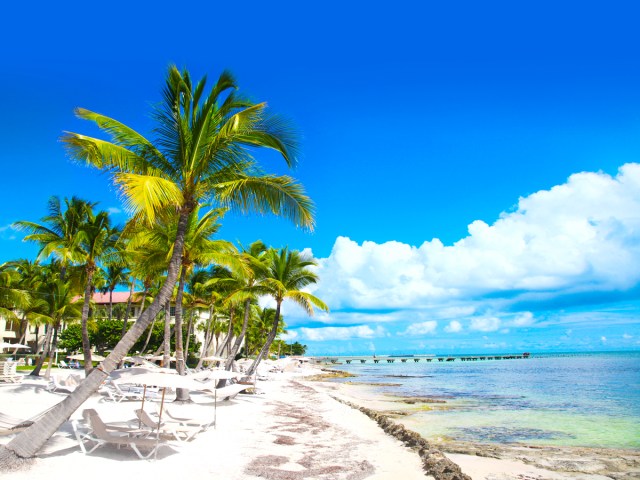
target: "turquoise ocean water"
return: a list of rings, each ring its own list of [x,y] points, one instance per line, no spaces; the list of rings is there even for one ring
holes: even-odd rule
[[[336,380],[370,383],[391,383],[400,385],[376,387],[382,392],[402,396],[428,396],[446,400],[446,409],[421,412],[403,418],[402,422],[428,439],[445,438],[476,442],[515,443],[640,449],[640,352],[614,353],[533,355],[528,359],[439,362],[414,361],[373,364],[370,356],[365,364],[356,363],[334,366],[359,376],[355,379]]]

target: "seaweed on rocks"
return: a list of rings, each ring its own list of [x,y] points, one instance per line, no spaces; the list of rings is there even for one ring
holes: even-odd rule
[[[359,406],[350,402],[331,396],[337,401],[360,411],[378,423],[378,424],[385,432],[401,441],[408,447],[417,451],[422,461],[425,472],[431,475],[437,480],[472,480],[471,477],[463,473],[458,465],[450,460],[440,451],[431,445],[417,433],[407,429],[402,425],[396,423],[387,415],[368,408]]]

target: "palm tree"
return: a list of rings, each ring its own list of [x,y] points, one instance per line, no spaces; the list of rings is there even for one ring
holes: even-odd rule
[[[19,221],[14,224],[19,230],[28,232],[23,241],[36,241],[40,246],[38,257],[41,261],[51,256],[59,260],[61,264],[61,277],[64,281],[68,266],[81,260],[83,255],[79,234],[81,226],[85,223],[89,213],[95,205],[74,196],[70,199],[65,198],[64,202],[65,206],[64,210],[58,197],[53,196],[49,199],[48,206],[49,214],[42,218],[43,224],[27,221]]]
[[[128,273],[127,266],[121,263],[109,263],[104,270],[106,283],[102,289],[101,289],[103,293],[109,293],[109,300],[108,319],[112,321],[113,305],[113,293],[116,288],[121,285],[128,285],[129,276]]]
[[[83,109],[76,110],[78,117],[92,121],[112,139],[108,141],[69,132],[62,138],[72,158],[110,173],[121,192],[126,205],[133,213],[135,221],[151,224],[159,217],[165,217],[170,211],[178,213],[177,231],[172,255],[167,267],[167,278],[159,294],[122,339],[103,363],[84,380],[82,385],[41,419],[6,445],[10,456],[32,457],[71,414],[94,392],[130,349],[171,295],[180,270],[186,230],[189,216],[203,202],[209,201],[244,212],[252,211],[282,214],[301,226],[313,228],[312,204],[300,185],[289,176],[275,176],[262,173],[251,154],[256,147],[266,147],[280,153],[290,167],[296,164],[294,137],[288,124],[278,117],[268,114],[265,103],[254,104],[236,94],[235,79],[225,71],[205,99],[206,78],[193,85],[189,73],[171,66],[167,74],[162,103],[155,112],[157,138],[152,142],[125,125],[106,116]]]
[[[277,335],[280,319],[281,306],[284,300],[288,299],[299,305],[310,315],[314,314],[313,305],[325,311],[329,309],[323,301],[311,294],[301,289],[317,282],[318,276],[308,268],[318,265],[313,259],[301,254],[297,251],[290,251],[286,248],[279,251],[269,250],[266,277],[261,281],[260,291],[273,297],[276,302],[276,310],[274,320],[266,342],[246,374],[252,375],[261,361],[268,353],[271,345]]]
[[[86,221],[81,226],[78,234],[85,277],[84,299],[81,318],[84,362],[85,372],[87,376],[92,369],[91,348],[88,332],[88,320],[90,304],[93,291],[93,277],[98,267],[97,262],[108,256],[116,253],[115,246],[120,230],[111,227],[108,211],[101,211],[94,215],[92,209],[88,209]]]
[[[266,261],[268,257],[268,250],[262,241],[256,241],[249,246],[249,248],[242,251],[242,257],[248,267],[241,270],[236,270],[232,273],[239,287],[230,295],[230,299],[238,300],[243,302],[243,323],[240,333],[236,336],[234,344],[229,353],[226,364],[226,369],[230,370],[237,354],[239,351],[247,331],[251,309],[251,304],[260,292],[260,281],[266,275],[267,269]]]

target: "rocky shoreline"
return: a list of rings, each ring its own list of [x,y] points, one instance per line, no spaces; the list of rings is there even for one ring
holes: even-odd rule
[[[540,479],[621,480],[640,479],[640,450],[583,447],[531,445],[516,443],[491,443],[469,442],[448,438],[436,442],[427,440],[404,426],[403,421],[414,413],[426,409],[448,409],[446,400],[442,398],[389,396],[374,391],[376,386],[358,382],[338,383],[330,382],[331,372],[326,372],[328,378],[317,379],[334,399],[362,412],[374,420],[388,434],[398,439],[419,454],[426,472],[439,480],[471,479],[457,463],[465,457],[492,459],[508,462],[519,462],[540,472],[536,476],[518,475],[494,475],[472,478],[511,479]]]

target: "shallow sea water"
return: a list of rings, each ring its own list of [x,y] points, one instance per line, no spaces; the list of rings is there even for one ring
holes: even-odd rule
[[[364,364],[339,365],[335,367],[360,376],[350,381],[369,383],[392,383],[401,385],[379,387],[381,392],[404,396],[426,396],[445,399],[447,409],[421,412],[403,418],[403,424],[429,439],[446,438],[476,442],[516,443],[640,449],[640,352],[552,355],[534,355],[528,359],[439,362],[402,362],[373,364],[371,358]]]

